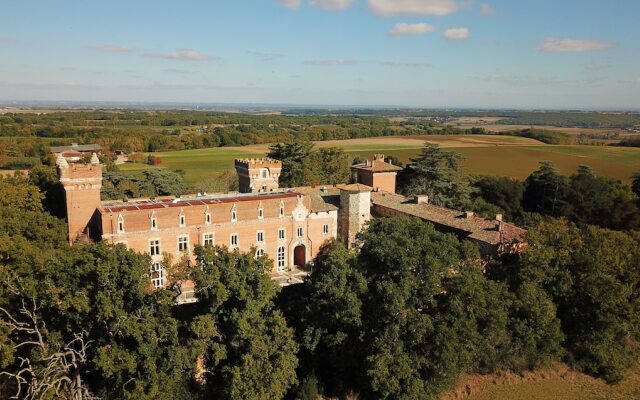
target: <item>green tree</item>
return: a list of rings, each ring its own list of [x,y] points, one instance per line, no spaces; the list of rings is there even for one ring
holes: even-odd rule
[[[543,224],[529,232],[529,250],[525,252],[514,270],[514,275],[520,282],[532,284],[544,290],[557,306],[557,313],[566,337],[564,345],[575,365],[586,372],[613,382],[621,379],[626,368],[631,365],[633,354],[627,344],[630,339],[637,340],[640,335],[640,300],[637,295],[640,284],[640,236],[637,232],[628,234],[591,226],[580,227],[564,222],[555,221]]]
[[[270,147],[267,157],[282,161],[282,169],[279,181],[281,186],[290,187],[302,186],[320,184],[321,177],[318,170],[313,161],[314,146],[312,142],[306,141],[297,141],[288,143],[276,143]]]
[[[503,212],[505,217],[509,220],[515,220],[520,218],[524,211],[522,207],[522,203],[525,186],[523,182],[512,178],[492,176],[481,176],[474,179],[473,185],[478,191],[473,195],[483,199],[487,202],[498,207]]]
[[[407,167],[401,190],[403,194],[410,195],[425,194],[429,196],[432,203],[446,207],[459,208],[468,205],[470,200],[471,188],[460,167],[461,154],[442,150],[436,145],[427,143],[417,158],[411,159],[411,163]]]
[[[255,258],[253,253],[230,252],[223,248],[207,246],[194,249],[199,264],[192,274],[198,289],[199,301],[196,305],[197,316],[191,324],[194,349],[198,349],[204,361],[204,371],[203,375],[208,393],[216,398],[245,399],[280,399],[296,382],[295,370],[298,363],[296,355],[298,347],[293,338],[293,331],[288,327],[282,314],[276,309],[274,301],[277,291],[275,283],[269,279],[266,272],[273,262],[265,257]]]
[[[632,190],[640,200],[640,171],[637,171],[632,177]]]
[[[533,172],[525,181],[526,187],[523,197],[523,206],[525,211],[536,212],[545,215],[556,217],[566,214],[566,200],[570,189],[567,178],[559,174],[551,161],[541,161],[539,169]]]

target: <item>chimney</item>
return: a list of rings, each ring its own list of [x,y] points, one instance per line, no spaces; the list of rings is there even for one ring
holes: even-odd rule
[[[429,197],[426,195],[418,195],[414,196],[414,203],[417,204],[428,204],[429,202]]]
[[[496,214],[495,219],[497,221],[502,222],[503,220],[503,215],[501,214]]]
[[[374,161],[384,161],[384,156],[385,158],[384,154],[375,154],[374,157]]]

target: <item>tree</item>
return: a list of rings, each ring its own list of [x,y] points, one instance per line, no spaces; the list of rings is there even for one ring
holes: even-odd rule
[[[509,220],[515,220],[521,217],[524,211],[522,207],[522,202],[525,186],[523,182],[512,178],[492,176],[480,176],[474,180],[473,185],[478,191],[473,195],[483,199],[487,202],[498,207],[504,214],[505,218]]]
[[[443,151],[435,144],[426,144],[418,158],[411,159],[411,163],[406,167],[401,192],[406,195],[426,194],[434,204],[452,208],[460,208],[468,204],[470,199],[471,188],[460,167],[461,155],[455,152]]]
[[[640,338],[640,300],[637,295],[640,284],[640,236],[637,232],[628,234],[591,226],[579,227],[559,220],[543,224],[529,232],[529,250],[525,252],[514,269],[513,275],[521,284],[537,286],[547,294],[557,306],[557,313],[566,337],[565,346],[575,366],[590,374],[601,377],[610,382],[619,381],[634,358],[627,342]]]
[[[270,280],[266,273],[273,263],[266,257],[255,258],[254,253],[241,253],[236,250],[232,252],[220,247],[207,246],[194,249],[199,264],[192,274],[196,284],[199,301],[196,305],[196,317],[191,324],[192,346],[204,361],[203,376],[207,391],[211,396],[235,399],[272,399],[282,398],[289,388],[296,383],[297,352],[298,347],[293,338],[293,332],[286,324],[284,317],[275,307],[274,300],[277,290],[274,282]]]
[[[566,177],[559,174],[551,161],[542,161],[538,170],[534,171],[525,181],[526,187],[523,197],[523,206],[525,211],[536,212],[545,215],[556,217],[566,214],[566,200],[569,189],[569,183]]]
[[[632,177],[632,190],[640,200],[640,171],[637,171]]]

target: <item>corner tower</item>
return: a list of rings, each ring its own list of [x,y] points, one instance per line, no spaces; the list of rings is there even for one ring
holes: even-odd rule
[[[56,162],[60,181],[65,191],[66,209],[69,241],[71,245],[78,240],[87,240],[92,237],[100,236],[97,228],[98,224],[93,224],[92,220],[100,205],[100,193],[102,181],[102,167],[96,154],[92,154],[90,164],[74,163],[69,164],[63,156],[59,155]]]
[[[398,171],[402,170],[402,168],[386,162],[384,161],[385,157],[383,154],[376,154],[373,161],[368,160],[361,164],[353,165],[351,168],[357,173],[357,182],[371,187],[376,190],[380,190],[391,193],[395,193],[396,189],[396,176]]]
[[[355,242],[357,234],[361,231],[370,220],[371,216],[370,210],[371,206],[371,187],[360,184],[351,184],[349,185],[338,185],[340,192],[340,204],[339,219],[338,223],[339,227],[339,235],[347,247],[351,248]]]
[[[235,166],[239,179],[239,192],[244,193],[269,192],[279,188],[279,178],[282,167],[281,161],[268,158],[260,159],[235,159]]]

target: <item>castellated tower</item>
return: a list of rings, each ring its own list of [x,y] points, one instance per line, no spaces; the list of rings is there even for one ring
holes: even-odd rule
[[[349,185],[338,185],[340,192],[339,231],[339,236],[343,238],[344,243],[351,249],[356,240],[357,235],[371,219],[370,209],[371,207],[371,192],[372,188],[366,185],[358,184],[353,184]]]
[[[63,156],[59,155],[57,161],[58,174],[65,191],[66,207],[69,241],[71,245],[76,241],[98,236],[99,232],[94,231],[97,224],[92,224],[92,220],[100,205],[100,193],[102,181],[102,168],[97,156],[94,152],[89,164],[75,163],[69,164]]]
[[[235,159],[235,166],[239,179],[239,192],[244,193],[269,192],[279,188],[279,178],[282,167],[281,161],[268,158],[260,159]]]

